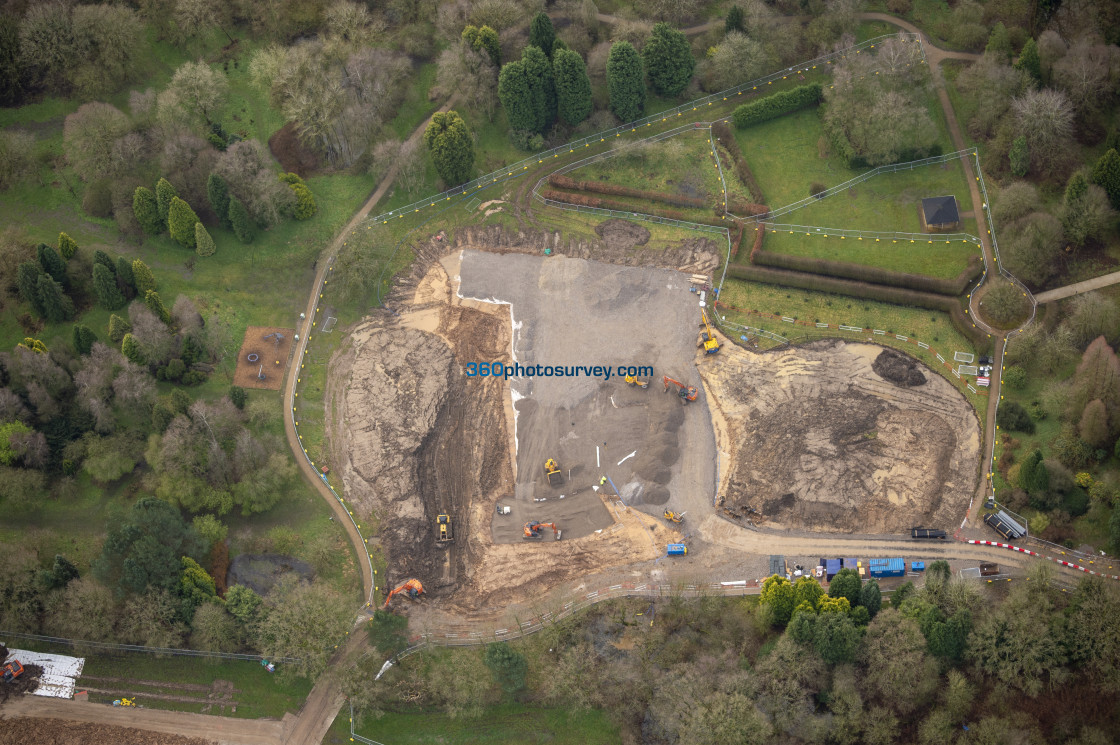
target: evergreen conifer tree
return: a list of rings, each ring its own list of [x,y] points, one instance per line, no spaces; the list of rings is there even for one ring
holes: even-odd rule
[[[574,126],[584,121],[591,112],[592,106],[592,89],[583,59],[577,52],[565,49],[556,51],[553,59],[555,82],[557,94],[557,106],[559,118],[569,125]]]
[[[111,314],[108,329],[109,339],[115,343],[120,343],[125,335],[131,331],[131,326],[125,319],[115,314]]]
[[[199,222],[195,224],[195,235],[196,253],[200,256],[204,257],[213,255],[215,252],[215,244],[212,238],[202,223]]]
[[[122,338],[121,352],[126,358],[135,364],[142,366],[146,365],[147,360],[143,350],[131,333],[126,333]]]
[[[255,227],[251,218],[247,210],[241,201],[235,197],[231,195],[229,205],[229,218],[233,230],[240,242],[247,244],[251,243],[254,237]]]
[[[41,305],[44,311],[44,316],[48,321],[59,322],[67,320],[73,316],[74,308],[72,301],[65,293],[60,283],[56,282],[50,275],[44,273],[39,276],[37,287]]]
[[[539,48],[547,57],[551,57],[556,36],[552,22],[549,16],[542,11],[533,18],[530,25],[529,45]]]
[[[57,282],[64,287],[68,287],[69,283],[66,271],[66,264],[55,249],[47,244],[41,242],[37,247],[37,258],[42,268]]]
[[[60,232],[58,240],[58,250],[64,260],[69,261],[75,254],[78,248],[77,244],[66,232]]]
[[[89,327],[83,324],[75,324],[73,331],[73,341],[75,349],[79,354],[84,355],[89,354],[92,348],[93,343],[97,341],[96,335]]]
[[[168,224],[171,237],[182,246],[193,249],[195,245],[195,226],[199,221],[198,217],[188,203],[178,197],[172,197],[168,215]]]
[[[221,225],[226,228],[230,227],[229,216],[229,205],[230,197],[227,184],[221,176],[215,173],[211,173],[207,181],[207,196],[212,209],[219,218]]]
[[[148,290],[153,290],[158,289],[156,281],[153,274],[148,266],[141,259],[135,259],[132,264],[132,269],[134,280],[134,286],[139,296],[144,296]]]
[[[643,112],[646,95],[641,57],[629,42],[619,41],[611,46],[607,64],[607,79],[611,111],[624,122],[631,122],[639,118]]]
[[[684,34],[665,23],[656,23],[650,37],[642,51],[642,55],[652,88],[658,93],[665,96],[677,96],[687,87],[692,78],[695,64],[690,45]]]
[[[153,290],[148,290],[145,295],[145,304],[154,314],[158,316],[163,323],[170,324],[171,320],[170,313],[162,302],[157,292]]]
[[[1091,174],[1092,183],[1099,185],[1106,192],[1113,207],[1120,210],[1120,156],[1115,149],[1109,149],[1095,164]]]
[[[134,190],[133,201],[133,208],[134,214],[144,233],[148,235],[157,235],[163,232],[164,226],[164,221],[161,217],[157,199],[153,192],[145,187],[139,186]]]
[[[123,285],[127,292],[135,293],[136,289],[133,273],[132,264],[125,256],[118,257],[116,264],[118,284]]]
[[[29,303],[37,315],[41,317],[45,315],[44,308],[40,300],[38,290],[38,278],[46,273],[38,263],[28,261],[20,263],[17,268],[17,287],[22,298]]]
[[[103,264],[95,263],[92,270],[93,288],[100,304],[108,310],[114,310],[123,307],[126,301],[118,287],[116,277]]]
[[[172,199],[177,197],[177,192],[173,186],[164,178],[160,178],[156,187],[156,193],[157,207],[160,219],[166,225],[169,218],[169,212]]]

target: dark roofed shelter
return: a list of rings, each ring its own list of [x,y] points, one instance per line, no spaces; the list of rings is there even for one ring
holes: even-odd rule
[[[958,229],[960,225],[960,217],[956,197],[950,196],[935,197],[922,199],[921,206],[923,229],[927,232],[944,232]]]

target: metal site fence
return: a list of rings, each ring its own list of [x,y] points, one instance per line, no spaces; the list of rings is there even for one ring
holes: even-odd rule
[[[769,231],[775,232],[802,233],[807,236],[849,238],[860,240],[886,241],[930,244],[960,242],[970,243],[980,246],[980,239],[970,234],[960,233],[933,234],[862,230],[774,223],[764,221],[759,223]]]
[[[202,650],[156,647],[68,639],[32,634],[0,630],[0,635],[5,639],[19,639],[60,646],[77,647],[84,649],[111,652],[146,653],[155,655],[217,658],[222,659],[259,662],[264,656],[257,654],[225,653]],[[270,661],[285,663],[299,662],[300,658],[268,657]]]
[[[547,151],[535,154],[466,183],[443,192],[376,216],[371,220],[385,223],[392,219],[399,219],[457,196],[468,194],[494,184],[500,180],[520,175],[534,165],[543,164],[546,159],[573,153],[580,147],[588,148],[595,144],[604,143],[610,137],[617,138],[628,132],[635,132],[641,127],[650,127],[658,123],[666,123],[673,117],[679,117],[729,100],[781,80],[831,64],[850,55],[859,54],[892,39],[917,43],[924,63],[925,57],[919,34],[902,33],[883,35],[835,52],[830,53],[737,86],[688,102],[667,110],[575,140]]]

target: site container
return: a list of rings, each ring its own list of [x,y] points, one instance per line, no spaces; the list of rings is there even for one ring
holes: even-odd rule
[[[667,549],[667,556],[682,556],[687,554],[687,547],[683,544],[678,543],[676,544],[668,544]]]
[[[858,560],[854,558],[844,558],[842,561],[843,568],[848,569],[856,570],[858,567]]]
[[[871,559],[869,562],[869,568],[871,576],[876,578],[887,577],[900,577],[905,575],[905,561],[901,558],[892,558],[890,559]]]
[[[920,572],[924,571],[925,567],[924,562],[920,562],[914,561],[916,562],[911,562],[911,571],[916,572]]]
[[[984,522],[1006,539],[1011,540],[1018,539],[1024,534],[1016,529],[1017,525],[1010,524],[1004,520],[998,515],[994,514],[990,514],[984,517]]]
[[[911,529],[911,537],[917,539],[944,539],[948,536],[944,530],[915,527]]]
[[[830,581],[841,569],[841,559],[827,559],[825,564],[826,570],[826,579]]]

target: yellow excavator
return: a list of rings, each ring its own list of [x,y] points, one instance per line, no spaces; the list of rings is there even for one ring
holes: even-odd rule
[[[420,581],[416,579],[409,579],[391,591],[387,597],[382,609],[388,608],[391,601],[396,595],[404,593],[408,597],[414,599],[425,592],[425,591]]]
[[[437,543],[444,544],[452,542],[454,538],[452,522],[449,514],[439,514],[437,517],[437,526],[438,530]]]
[[[640,380],[637,376],[633,375],[625,375],[624,380],[628,385],[632,386],[636,386],[643,389],[647,388],[649,384],[649,381],[644,381]]]
[[[548,458],[544,464],[544,468],[549,485],[554,487],[559,486],[562,482],[562,476],[557,461],[553,458]]]
[[[697,346],[704,349],[705,354],[710,355],[718,353],[720,349],[720,344],[713,332],[706,315],[706,311],[702,310],[702,324],[706,331],[700,333]]]
[[[666,509],[663,514],[664,518],[676,524],[680,524],[683,520],[684,514],[686,513],[677,513],[671,510]]]

